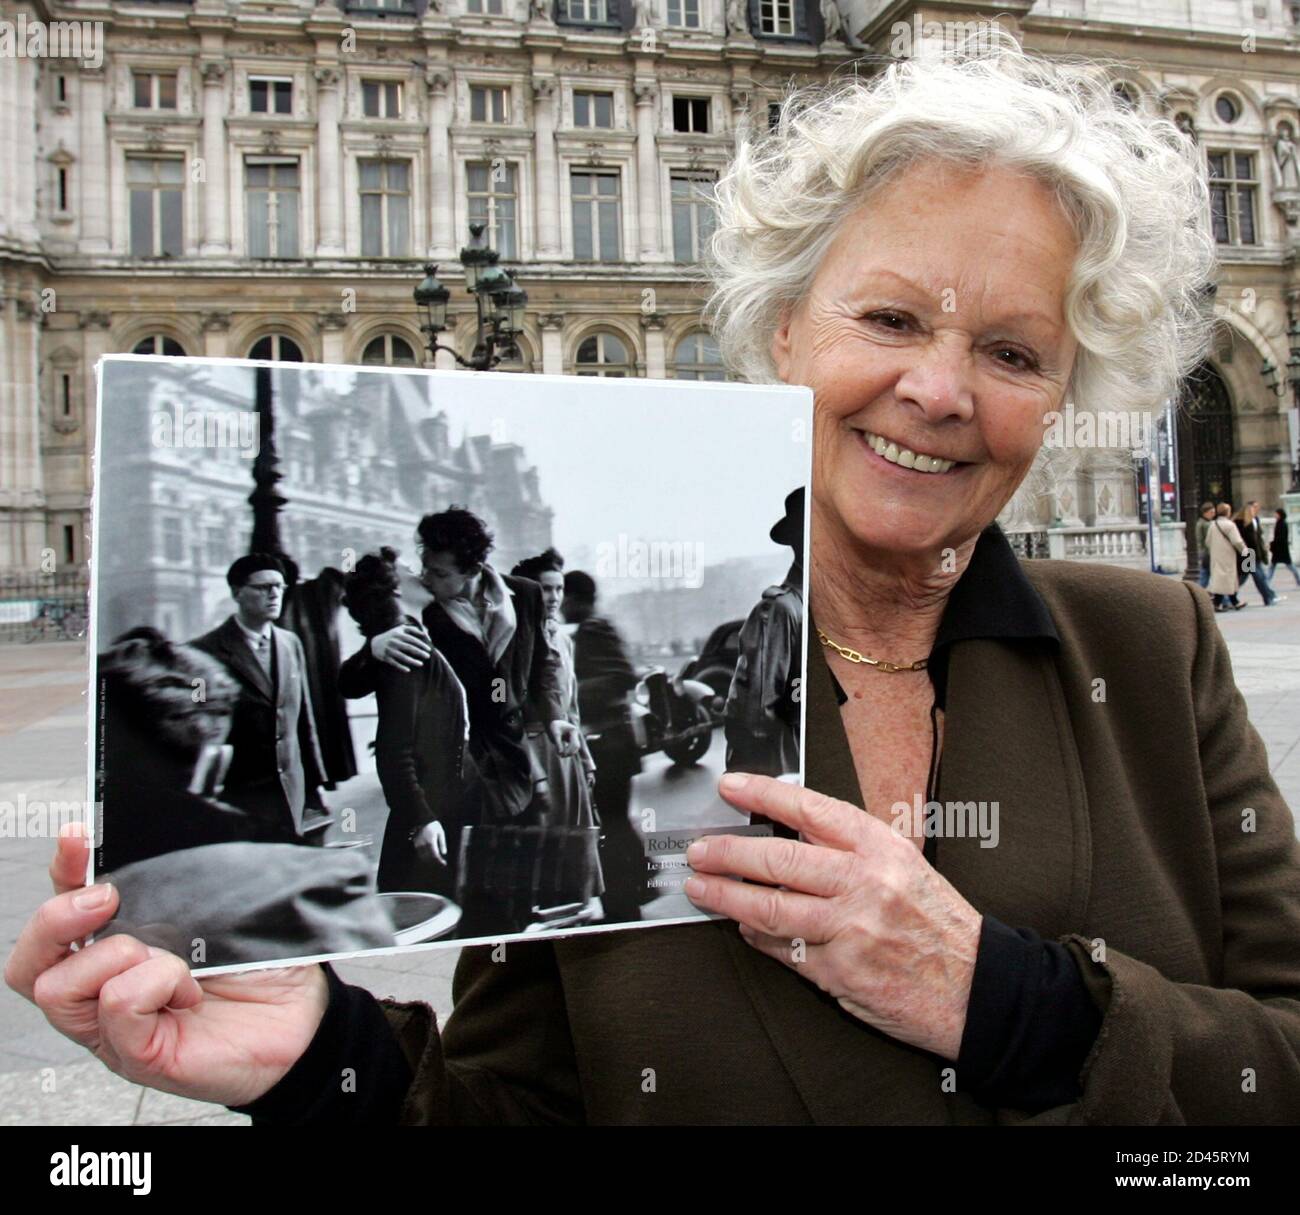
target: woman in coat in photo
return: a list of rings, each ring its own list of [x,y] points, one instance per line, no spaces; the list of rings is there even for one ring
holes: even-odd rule
[[[548,823],[556,826],[589,827],[598,825],[592,803],[591,789],[595,776],[595,765],[584,736],[577,754],[562,755],[539,723],[532,723],[527,730],[530,745],[534,747],[546,772],[549,792]],[[553,547],[518,563],[511,570],[511,576],[530,579],[541,586],[544,614],[543,624],[548,642],[558,655],[560,664],[561,692],[567,719],[576,726],[581,725],[572,638],[565,632],[560,612],[564,591],[563,558]]]
[[[1215,255],[1204,154],[1169,121],[1117,98],[1110,75],[1092,66],[1029,57],[1010,38],[967,58],[926,55],[786,99],[773,129],[751,131],[717,184],[708,321],[736,378],[812,387],[810,520],[805,787],[729,772],[718,787],[728,803],[792,827],[800,840],[712,835],[689,847],[687,895],[715,920],[582,936],[464,951],[446,1022],[421,1001],[380,1001],[322,967],[196,984],[180,958],[59,949],[112,917],[112,891],[98,909],[75,905],[77,842],[62,841],[53,871],[59,892],[21,935],[8,981],[130,1080],[247,1110],[257,1122],[408,1124],[1136,1125],[1296,1123],[1300,1106],[1300,844],[1241,694],[1208,597],[1195,584],[1111,565],[1017,558],[995,522],[1017,492],[1041,489],[1048,418],[1069,399],[1077,410],[1157,410],[1208,352]],[[150,1035],[171,1033],[184,1016],[187,1049],[158,1056],[141,1048]],[[356,1068],[357,1091],[338,1093],[342,1066]]]
[[[377,888],[381,891],[429,891],[450,896],[454,891],[454,867],[461,826],[475,819],[479,778],[468,747],[468,717],[464,690],[447,660],[435,649],[424,664],[409,674],[378,664],[375,669],[377,714],[375,741],[376,771],[389,809],[377,872]],[[344,580],[344,605],[367,639],[407,622],[419,623],[402,609],[396,551],[385,546],[376,554],[365,554]]]

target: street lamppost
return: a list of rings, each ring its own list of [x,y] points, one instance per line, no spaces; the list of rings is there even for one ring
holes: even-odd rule
[[[1300,322],[1292,308],[1293,299],[1288,297],[1288,326],[1287,333],[1289,349],[1285,383],[1279,379],[1278,370],[1268,358],[1263,359],[1261,374],[1268,389],[1280,398],[1285,396],[1289,384],[1292,394],[1292,407],[1289,413],[1289,432],[1291,467],[1291,482],[1287,492],[1292,493],[1300,492]]]
[[[470,358],[465,360],[453,347],[439,343],[436,336],[447,329],[447,310],[451,291],[436,278],[437,264],[425,264],[425,277],[413,292],[416,305],[422,312],[421,330],[426,336],[426,349],[433,359],[439,350],[450,352],[460,366],[475,370],[491,370],[504,358],[517,357],[516,339],[523,329],[528,294],[513,281],[515,272],[498,266],[499,253],[487,246],[484,235],[487,225],[482,222],[470,223],[471,243],[459,253],[465,273],[466,289],[475,299],[477,315],[476,342]]]

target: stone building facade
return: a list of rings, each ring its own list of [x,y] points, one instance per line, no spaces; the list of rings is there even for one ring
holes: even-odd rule
[[[0,356],[0,572],[80,565],[87,558],[95,361],[110,351],[277,358],[332,363],[423,363],[422,337],[411,294],[426,258],[453,291],[451,342],[466,356],[474,341],[473,302],[463,293],[457,254],[478,219],[530,295],[517,369],[560,374],[722,377],[715,346],[699,322],[704,290],[696,259],[709,230],[708,183],[728,161],[744,118],[762,124],[789,86],[871,69],[904,32],[996,14],[1034,51],[1116,57],[1115,82],[1135,104],[1169,114],[1194,132],[1214,172],[1223,264],[1215,306],[1221,320],[1217,350],[1188,397],[1181,512],[1205,494],[1275,503],[1291,481],[1288,308],[1294,306],[1300,189],[1285,138],[1300,131],[1296,7],[1276,0],[1040,0],[996,5],[830,0],[455,0],[139,0],[2,0],[9,28],[81,21],[103,34],[98,54],[0,57]],[[1028,551],[1146,562],[1130,470],[1088,460],[1055,494],[1019,503],[1007,520]],[[1272,391],[1264,362],[1281,369],[1282,396]]]

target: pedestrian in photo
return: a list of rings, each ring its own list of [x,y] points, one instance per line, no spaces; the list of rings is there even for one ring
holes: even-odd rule
[[[802,487],[786,497],[786,514],[771,529],[769,538],[793,551],[793,560],[782,582],[767,588],[748,615],[738,638],[739,656],[724,708],[724,732],[726,740],[725,769],[775,776],[799,772],[800,703],[799,690],[803,653],[803,582],[804,492]]]
[[[453,867],[463,825],[477,820],[478,772],[469,751],[469,717],[464,689],[447,660],[434,648],[421,666],[407,673],[382,663],[374,666],[377,719],[375,738],[376,770],[388,809],[376,879],[379,891],[424,890],[450,897],[455,887]],[[344,604],[367,640],[403,624],[419,629],[420,621],[403,610],[396,550],[386,547],[362,557],[343,582]]]
[[[528,726],[529,741],[536,751],[547,774],[549,809],[548,822],[557,826],[590,827],[596,825],[591,790],[596,778],[596,766],[584,735],[580,735],[579,749],[576,754],[562,755],[540,723],[534,722]],[[561,613],[564,590],[563,558],[553,547],[518,563],[511,570],[512,576],[536,581],[541,589],[545,614],[544,629],[548,642],[559,656],[562,697],[568,721],[581,728],[578,686],[575,670],[574,643],[566,631]]]
[[[640,836],[630,820],[632,780],[641,770],[640,750],[632,726],[629,697],[640,680],[616,626],[596,612],[597,588],[594,579],[583,570],[565,572],[562,611],[565,621],[577,626],[573,634],[574,664],[583,731],[596,769],[592,794],[601,827],[600,856],[606,892],[602,898],[607,921],[628,922],[640,920],[641,906],[647,899],[647,861]]]
[[[1276,508],[1274,530],[1270,542],[1271,565],[1269,571],[1269,577],[1271,581],[1279,565],[1288,569],[1295,580],[1297,587],[1300,587],[1300,574],[1292,558],[1289,540],[1289,530],[1286,511],[1281,508]]]
[[[287,582],[283,562],[273,554],[255,553],[235,559],[227,573],[227,582],[237,610],[219,626],[190,644],[218,660],[241,686],[229,737],[233,752],[225,783],[225,800],[250,812],[258,821],[261,840],[320,844],[329,816],[320,791],[326,780],[319,751],[302,644],[294,633],[275,625],[281,614]]]
[[[1247,606],[1239,600],[1237,592],[1241,581],[1240,569],[1242,558],[1249,550],[1241,536],[1237,525],[1231,517],[1232,508],[1230,503],[1220,503],[1216,509],[1216,515],[1207,533],[1207,541],[1210,558],[1210,576],[1207,588],[1211,595],[1215,611],[1238,610]]]

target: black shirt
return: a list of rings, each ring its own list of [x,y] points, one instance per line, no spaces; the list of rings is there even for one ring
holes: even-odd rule
[[[985,914],[956,1072],[956,1085],[989,1104],[1035,1111],[1078,1100],[1080,1072],[1100,1028],[1102,1013],[1089,996],[1073,954],[1060,943],[1044,940],[1030,928],[1014,929]],[[327,965],[330,996],[324,1019],[309,1049],[279,1083],[249,1106],[233,1107],[260,1122],[299,1124],[331,1122],[396,1123],[413,1074],[375,998],[363,989],[344,985]],[[939,710],[945,706],[951,646],[970,639],[996,639],[1026,645],[1059,647],[1059,637],[1050,615],[997,525],[982,532],[968,566],[950,594],[927,667]],[[348,1059],[354,1091],[347,1091],[339,1081],[340,1059]],[[934,863],[938,840],[932,836],[926,840],[926,857]],[[937,765],[932,764],[930,792],[937,778]],[[839,703],[847,699],[836,682]]]

